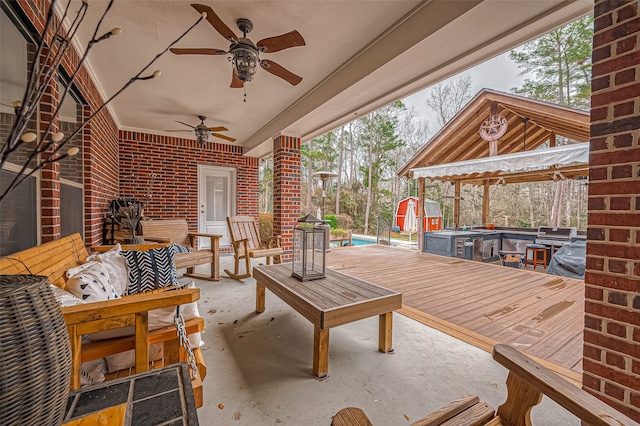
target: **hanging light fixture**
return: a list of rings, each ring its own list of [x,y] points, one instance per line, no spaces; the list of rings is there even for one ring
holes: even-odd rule
[[[201,121],[201,123],[197,125],[194,129],[198,142],[200,146],[204,146],[208,141],[211,132],[208,127],[204,124],[204,120],[208,117],[202,116],[197,116]]]
[[[237,42],[230,47],[230,52],[232,55],[232,61],[233,67],[239,79],[245,82],[251,81],[256,73],[259,60],[259,50],[251,40],[246,37],[247,33],[253,29],[253,25],[251,21],[244,18],[237,19],[238,28],[243,32],[243,37],[240,37]]]
[[[211,132],[206,128],[202,129],[203,128],[196,128],[195,132],[196,134],[198,143],[202,146],[206,144],[208,141],[209,136]]]

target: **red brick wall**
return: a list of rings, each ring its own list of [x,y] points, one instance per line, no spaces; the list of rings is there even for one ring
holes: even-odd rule
[[[290,259],[292,251],[292,240],[293,228],[299,219],[301,206],[300,197],[301,168],[300,151],[301,142],[300,138],[281,135],[274,139],[273,151],[274,175],[274,235],[281,235],[281,244],[284,250],[283,260]]]
[[[96,245],[101,243],[104,212],[109,202],[118,191],[118,129],[108,111],[104,108],[83,131],[84,175],[85,221],[85,243],[89,246]],[[42,241],[59,238],[59,175],[56,166],[42,174],[43,191],[41,216],[42,220]],[[86,102],[84,115],[87,119],[91,111],[96,111],[103,101],[94,83],[85,69],[81,69],[74,84]],[[39,32],[43,32],[49,1],[40,1],[18,0],[14,5],[20,8]],[[70,49],[62,64],[70,75],[81,59],[74,49]],[[46,108],[42,116],[43,122],[46,118]],[[56,88],[52,88],[51,92],[55,93]],[[50,100],[42,99],[48,104]],[[108,39],[102,43],[109,43]]]
[[[59,238],[61,233],[60,206],[60,165],[57,163],[51,163],[41,169],[41,238],[41,242],[48,242]],[[58,105],[58,97],[57,84],[47,86],[45,94],[41,97],[40,108],[40,133],[44,134],[50,126],[50,134],[57,133],[59,123],[57,117],[52,116]],[[46,160],[54,149],[54,147],[42,154],[42,161]],[[47,52],[44,48],[40,62],[44,64]]]
[[[591,140],[588,229],[584,347],[583,365],[584,369],[583,384],[587,390],[634,419],[640,421],[640,144],[640,51],[639,47],[640,17],[638,1],[596,0],[594,8],[594,32],[591,111]]]
[[[145,203],[145,216],[154,219],[165,219],[186,218],[191,231],[198,231],[198,165],[233,167],[237,169],[237,214],[258,217],[259,199],[258,176],[258,162],[256,158],[244,157],[240,146],[208,142],[204,148],[193,140],[134,132],[121,131],[119,152],[120,184],[120,196],[140,199],[146,192],[145,186],[149,183],[149,174],[154,173],[158,176],[151,187],[151,199]]]

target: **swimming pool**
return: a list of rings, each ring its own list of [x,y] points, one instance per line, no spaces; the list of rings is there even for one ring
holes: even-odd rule
[[[362,246],[374,244],[378,244],[377,243],[376,237],[363,235],[353,235],[352,238],[353,246]],[[417,248],[417,242],[410,242],[391,239],[391,246],[398,247],[408,248],[413,249]],[[331,247],[337,247],[337,243],[331,243]]]
[[[365,245],[376,244],[376,240],[372,240],[356,238],[352,238],[353,245],[356,246],[361,246]]]
[[[361,246],[373,244],[376,244],[376,240],[375,237],[366,238],[355,237],[355,235],[352,239],[353,246]],[[338,247],[338,242],[333,242],[332,241],[331,246],[336,247]],[[347,245],[348,241],[342,241],[342,246]]]

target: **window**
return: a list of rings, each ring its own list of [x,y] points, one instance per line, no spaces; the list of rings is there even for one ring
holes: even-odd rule
[[[14,110],[9,106],[13,101],[22,99],[26,85],[29,61],[34,59],[35,45],[29,43],[3,9],[0,13],[0,49],[3,57],[13,59],[0,61],[0,145],[5,142],[15,118]],[[37,245],[38,241],[38,182],[36,176],[32,176],[22,183],[18,190],[12,192],[0,203],[0,255],[7,255]],[[28,151],[19,149],[11,154],[0,175],[0,188],[4,190],[12,181],[19,170],[19,165],[24,164],[28,158]],[[28,130],[37,130],[36,113],[34,118],[28,125]]]

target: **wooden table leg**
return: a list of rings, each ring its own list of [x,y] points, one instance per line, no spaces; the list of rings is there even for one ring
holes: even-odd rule
[[[264,312],[265,308],[265,288],[262,284],[256,283],[256,313],[260,313]]]
[[[393,312],[388,312],[379,316],[379,351],[386,353],[392,353],[395,351],[392,347],[392,336],[393,316]]]
[[[220,255],[220,236],[216,237],[212,237],[211,240],[212,247],[211,248],[213,252],[213,258],[211,266],[211,274],[212,280],[217,281],[221,281],[219,259]]]
[[[328,373],[329,342],[329,329],[321,329],[314,325],[314,338],[313,361],[313,374],[316,379],[323,379],[327,377]]]

